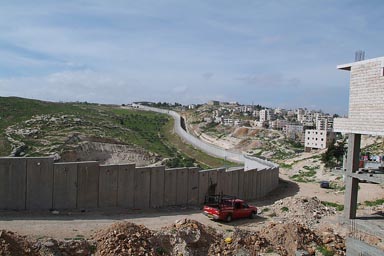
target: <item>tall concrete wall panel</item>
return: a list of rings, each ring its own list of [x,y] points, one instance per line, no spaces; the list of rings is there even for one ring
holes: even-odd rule
[[[199,171],[199,185],[198,189],[199,193],[199,203],[201,204],[204,202],[205,198],[208,194],[209,184],[209,171],[205,170],[201,171]]]
[[[221,168],[217,170],[217,179],[216,194],[228,194],[228,186],[227,181],[229,177],[228,173],[227,173],[225,168]]]
[[[164,166],[161,166],[157,167],[153,167],[151,170],[151,185],[150,194],[151,192],[150,199],[150,207],[153,208],[158,208],[163,206],[164,204],[164,184],[165,172],[165,168]]]
[[[164,205],[167,206],[172,206],[178,204],[176,203],[177,197],[176,199],[177,191],[177,173],[179,169],[167,169],[165,170],[164,189]]]
[[[239,196],[239,173],[244,171],[241,169],[235,169],[237,170],[232,170],[228,172],[231,176],[230,181],[230,187],[228,194],[231,195],[235,196]]]
[[[142,167],[144,168],[136,168],[135,173],[134,171],[135,179],[134,177],[135,182],[134,187],[134,207],[137,209],[146,209],[150,207],[150,199],[151,177],[151,168],[147,167]]]
[[[258,170],[255,175],[256,177],[256,194],[255,199],[258,199],[262,197],[262,183],[261,170]]]
[[[218,170],[216,169],[210,169],[212,170],[208,170],[208,194],[212,195],[213,194],[218,194],[219,192],[218,190],[217,192],[218,180]]]
[[[134,182],[135,164],[129,164],[125,165],[119,165],[118,176],[118,184],[117,201],[118,207],[127,208],[134,208]]]
[[[253,171],[244,171],[244,180],[243,185],[244,183],[244,188],[243,195],[244,199],[248,200],[252,198],[252,194],[253,178]]]
[[[253,173],[252,178],[252,187],[250,193],[251,193],[251,197],[252,199],[256,199],[257,197],[257,185],[258,177],[257,170],[255,169],[253,170],[249,170]]]
[[[244,195],[245,197],[244,188],[245,190],[244,185],[244,170],[242,170],[239,172],[238,181],[238,197],[243,198],[245,198]]]
[[[279,185],[279,168],[275,168],[275,173],[274,182],[275,182],[274,186],[276,189]]]
[[[267,193],[268,189],[267,184],[268,183],[267,178],[267,174],[268,170],[267,169],[263,169],[265,170],[262,170],[262,178],[263,182],[262,189],[262,196],[264,197]]]
[[[0,209],[9,210],[25,210],[26,180],[26,158],[0,158]]]
[[[53,163],[53,158],[0,158],[0,209],[14,209],[18,210],[29,209],[34,210],[53,209],[85,209],[117,207],[143,209],[177,205],[195,205],[203,203],[206,195],[223,193],[250,200],[262,197],[277,187],[279,171],[278,167],[259,170],[250,170],[246,171],[242,168],[229,170],[221,169],[204,170],[200,171],[196,168],[165,169],[165,167],[152,167],[136,168],[134,164],[120,165],[101,165],[97,162]]]
[[[196,168],[189,168],[188,173],[188,200],[187,204],[190,205],[197,205],[199,202],[199,193],[198,189],[199,183],[199,178],[198,169]]]
[[[177,184],[176,201],[177,205],[181,205],[186,204],[186,203],[188,199],[188,169],[186,168],[181,168],[181,169],[177,171]]]
[[[101,165],[100,167],[99,184],[99,207],[104,208],[113,207],[117,207],[118,203],[117,204],[118,196],[118,184],[119,166],[117,165]]]
[[[77,208],[82,209],[90,209],[98,207],[99,191],[99,166],[98,162],[79,162],[78,165],[78,177],[77,200]]]
[[[53,170],[54,174],[53,195],[53,209],[75,209],[77,204],[77,163],[55,163]]]
[[[35,210],[51,209],[53,205],[53,158],[27,158],[27,176],[26,199],[26,209]]]

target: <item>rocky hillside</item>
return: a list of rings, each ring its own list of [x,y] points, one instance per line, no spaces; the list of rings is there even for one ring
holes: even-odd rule
[[[146,165],[155,163],[164,158],[177,157],[175,151],[160,134],[169,121],[167,116],[154,113],[123,109],[118,106],[112,106],[84,103],[56,103],[17,98],[0,98],[0,156],[54,156],[56,160],[67,161],[96,160],[105,163],[120,163],[135,162],[139,165]]]

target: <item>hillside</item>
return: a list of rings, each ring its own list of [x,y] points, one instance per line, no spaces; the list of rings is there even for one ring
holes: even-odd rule
[[[188,164],[193,165],[193,161],[182,155],[171,145],[163,135],[165,129],[169,129],[171,121],[168,116],[155,113],[124,109],[117,106],[82,103],[54,103],[13,97],[5,98],[0,96],[0,156],[54,156],[57,160],[64,161],[96,160],[106,163],[134,162],[138,165],[144,165],[153,164],[167,158],[181,159],[181,161],[176,161],[176,165],[182,166]]]

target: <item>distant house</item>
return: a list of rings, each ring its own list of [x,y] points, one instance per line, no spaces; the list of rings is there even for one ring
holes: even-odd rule
[[[284,131],[287,138],[293,140],[304,142],[303,140],[303,136],[304,126],[299,124],[287,124],[283,130]]]
[[[335,137],[334,133],[330,131],[322,130],[311,130],[309,129],[305,131],[305,143],[304,143],[306,151],[310,151],[312,149],[324,149],[326,148],[334,141]]]

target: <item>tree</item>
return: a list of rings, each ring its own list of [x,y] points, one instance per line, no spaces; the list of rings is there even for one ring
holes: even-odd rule
[[[335,141],[332,142],[325,153],[322,154],[321,159],[325,166],[330,168],[334,167],[338,165],[342,162],[345,151],[345,139],[336,143],[335,142]]]

